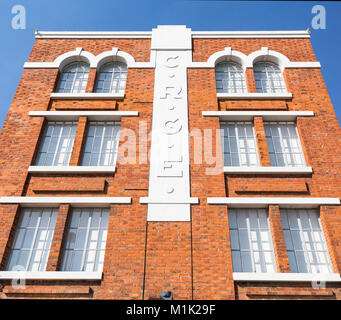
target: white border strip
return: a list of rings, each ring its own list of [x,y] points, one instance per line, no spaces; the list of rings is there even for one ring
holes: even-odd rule
[[[261,116],[264,120],[269,121],[276,121],[280,120],[287,121],[292,121],[296,120],[296,117],[307,117],[314,116],[314,112],[310,111],[202,111],[202,116],[211,117],[219,117],[223,120],[252,120],[256,116]]]
[[[123,94],[125,93],[51,93],[50,97],[55,100],[62,99],[89,99],[104,100],[119,99],[123,99],[125,95]]]
[[[111,204],[131,204],[131,197],[0,197],[0,203],[11,204],[19,204],[23,206],[49,206],[58,207],[61,203],[67,204],[71,204],[72,206],[79,207],[93,206],[98,207],[105,207]]]
[[[197,204],[199,203],[199,199],[195,197],[192,197],[188,199],[178,199],[180,200],[174,199],[154,199],[147,197],[141,197],[140,199],[140,203],[143,204]]]
[[[224,173],[237,174],[309,174],[313,172],[312,168],[310,167],[256,167],[234,167],[224,166]]]
[[[28,116],[37,117],[44,117],[50,120],[77,120],[80,116],[85,116],[92,120],[119,120],[121,117],[136,116],[140,115],[138,111],[30,111]]]
[[[208,204],[223,205],[227,205],[234,208],[251,208],[266,207],[269,205],[279,205],[280,207],[291,208],[312,208],[317,207],[321,205],[340,205],[340,198],[323,198],[313,197],[309,198],[307,197],[303,198],[297,197],[210,197],[206,199]]]
[[[291,99],[293,94],[289,93],[217,93],[217,98],[220,100],[234,99],[235,100],[249,99],[264,100],[270,100],[287,99]]]
[[[24,271],[0,271],[0,279],[3,280],[19,279],[32,280],[102,280],[102,272],[84,272],[62,271],[44,271],[40,272]]]
[[[336,273],[317,274],[307,273],[257,273],[237,272],[233,272],[233,280],[236,281],[251,281],[251,282],[255,281],[266,282],[270,281],[287,282],[324,282],[322,281],[329,282],[341,282],[340,274]]]
[[[307,30],[297,30],[293,31],[192,31],[192,38],[310,38],[310,32]]]
[[[113,166],[31,166],[28,168],[28,172],[45,173],[114,173],[117,167]]]

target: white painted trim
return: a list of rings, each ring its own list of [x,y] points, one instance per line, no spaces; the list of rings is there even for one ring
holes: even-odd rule
[[[131,39],[138,38],[151,38],[153,32],[149,31],[38,31],[34,34],[36,39],[49,39],[68,38],[91,39],[101,38],[105,39],[118,38],[127,38]]]
[[[236,167],[224,166],[224,173],[239,174],[311,174],[313,171],[311,167],[257,167]]]
[[[57,93],[55,92],[50,95],[51,99],[56,99],[54,100],[61,99],[85,99],[94,100],[92,99],[101,100],[102,100],[123,99],[125,95],[124,93]]]
[[[20,204],[22,206],[45,206],[58,207],[60,204],[65,203],[70,204],[75,207],[84,207],[88,206],[101,207],[106,207],[112,204],[131,204],[131,197],[0,197],[0,203],[16,204]]]
[[[147,197],[141,197],[140,199],[140,203],[143,204],[186,204],[197,204],[199,203],[199,199],[195,197],[192,197],[188,199],[182,199],[184,198],[178,199],[174,199],[170,198],[164,199],[154,199]]]
[[[35,34],[35,38],[40,39],[72,38],[80,38],[82,39],[87,38],[91,39],[92,38],[147,38],[147,39],[152,37],[152,31],[37,31]],[[299,30],[295,31],[191,31],[192,38],[310,38],[310,32],[306,30]]]
[[[215,65],[221,62],[226,61],[231,61],[239,63],[243,68],[245,72],[246,64],[247,60],[247,56],[243,53],[238,51],[232,50],[232,48],[231,47],[227,47],[223,50],[215,53],[210,56],[207,62],[207,65],[210,65],[214,69]]]
[[[294,121],[298,117],[309,117],[314,116],[314,112],[310,111],[202,111],[202,115],[208,117],[218,117],[222,120],[252,120],[255,116],[259,116],[263,117],[263,120],[268,121]]]
[[[102,280],[102,272],[85,272],[63,271],[44,271],[40,272],[26,271],[0,271],[0,279],[3,280],[19,279],[34,280]]]
[[[340,274],[336,273],[319,274],[305,273],[259,273],[237,272],[233,272],[233,281],[249,281],[254,282],[252,281],[266,282],[270,281],[283,282],[318,282],[322,281],[329,282],[341,282]]]
[[[192,31],[192,38],[310,38],[310,32],[306,30],[297,30],[293,31]]]
[[[308,198],[292,197],[232,197],[210,197],[206,199],[208,204],[225,205],[236,208],[251,208],[266,207],[269,205],[278,205],[285,208],[310,208],[317,207],[321,205],[340,205],[340,198],[324,198],[312,197]]]
[[[136,116],[140,115],[138,111],[30,111],[28,116],[37,117],[44,117],[49,120],[77,120],[79,117],[84,116],[88,117],[91,120],[101,120],[99,121],[108,120],[106,121],[114,120],[118,120],[123,117]]]
[[[226,99],[235,100],[247,99],[266,100],[289,99],[292,99],[292,93],[217,93],[217,98],[220,100],[228,100]]]
[[[113,166],[31,166],[28,168],[28,172],[43,173],[72,173],[70,174],[77,173],[114,173],[117,167]]]

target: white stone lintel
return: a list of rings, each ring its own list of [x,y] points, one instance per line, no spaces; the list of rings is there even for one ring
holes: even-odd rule
[[[28,168],[28,172],[41,173],[68,173],[72,174],[83,173],[114,173],[117,167],[113,166],[31,166]]]
[[[283,100],[292,99],[292,93],[217,93],[217,98],[220,100],[246,100],[250,99],[257,100]]]
[[[278,205],[285,208],[315,208],[321,205],[340,205],[340,198],[330,198],[308,197],[303,198],[299,197],[211,197],[206,199],[208,204],[222,205],[226,205],[233,208],[265,208],[269,205]]]
[[[74,207],[85,207],[89,206],[94,207],[107,207],[111,204],[131,204],[131,197],[0,197],[0,203],[7,204],[19,204],[26,207],[30,206],[41,207],[57,207],[61,204],[70,204]]]
[[[95,100],[106,100],[123,99],[125,95],[124,93],[62,93],[54,92],[50,95],[51,99],[58,100]]]
[[[310,111],[202,111],[202,115],[206,117],[218,117],[222,120],[249,120],[247,121],[253,120],[254,117],[258,116],[263,117],[263,120],[270,121],[295,121],[297,117],[309,117],[314,116],[314,112]]]
[[[28,116],[35,117],[44,117],[48,120],[78,120],[79,117],[84,116],[88,117],[91,120],[107,121],[114,120],[119,120],[123,117],[138,116],[140,112],[136,111],[30,111]]]

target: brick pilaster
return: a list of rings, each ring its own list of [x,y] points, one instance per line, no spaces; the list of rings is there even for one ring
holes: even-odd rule
[[[254,117],[254,127],[257,144],[259,157],[261,166],[271,166],[268,150],[263,121],[262,117]]]
[[[5,204],[0,206],[0,270],[4,270],[6,264],[9,251],[13,241],[19,216],[19,209],[20,211],[19,205],[15,204],[7,205]]]
[[[96,68],[91,68],[89,74],[88,80],[87,82],[87,86],[85,92],[92,93],[90,92],[94,92],[95,83],[96,75]]]
[[[333,269],[334,273],[341,273],[341,235],[340,231],[341,221],[341,206],[320,206],[320,219],[325,239]]]
[[[281,220],[280,214],[280,210],[278,205],[269,205],[269,221],[273,244],[277,268],[277,271],[283,273],[290,273],[290,268],[289,261],[287,253],[286,245]]]
[[[82,148],[84,141],[86,128],[87,122],[87,117],[79,117],[74,143],[72,152],[69,165],[72,166],[78,166],[81,160],[81,154]]]
[[[248,92],[252,92],[253,93],[257,92],[256,88],[256,84],[254,76],[253,68],[246,68],[245,72],[245,76],[247,84]]]
[[[47,264],[46,271],[57,271],[61,261],[62,255],[63,244],[65,240],[67,228],[67,220],[70,209],[70,205],[66,204],[61,204],[59,208],[57,220],[51,245],[50,252]]]

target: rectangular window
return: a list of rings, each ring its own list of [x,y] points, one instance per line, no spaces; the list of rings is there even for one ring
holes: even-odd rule
[[[21,212],[14,240],[10,252],[6,270],[13,271],[45,271],[47,263],[55,226],[58,212],[58,209],[38,208],[34,209],[30,208],[24,208]]]
[[[91,272],[102,271],[106,244],[109,215],[109,209],[82,209],[73,209],[65,246],[61,269],[63,271],[84,271]]]
[[[223,149],[224,161],[224,166],[239,166],[243,167],[256,166],[258,165],[258,155],[252,122],[221,122],[221,133]]]
[[[120,127],[120,122],[90,122],[88,127],[84,150],[82,162],[82,165],[87,166],[113,166],[115,165],[118,146]]]
[[[327,273],[332,272],[331,265],[326,244],[322,230],[318,213],[316,210],[310,209],[281,209],[281,217],[285,238],[291,272],[296,273]]]
[[[36,161],[36,165],[41,166],[68,166],[71,155],[75,136],[77,127],[77,122],[51,122],[51,121],[46,124],[42,140],[40,146]]]
[[[266,272],[271,273],[276,272],[276,267],[272,243],[267,214],[265,209],[229,209],[229,220],[233,267],[233,272]]]
[[[296,167],[305,166],[305,162],[304,157],[299,139],[297,132],[296,124],[293,122],[264,122],[264,126],[265,130],[267,143],[271,164],[273,166],[287,166]]]

